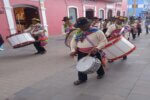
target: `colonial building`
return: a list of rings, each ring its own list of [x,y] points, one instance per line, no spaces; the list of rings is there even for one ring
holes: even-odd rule
[[[127,12],[127,0],[1,0],[0,3],[0,23],[1,21],[0,28],[0,32],[4,37],[13,34],[17,33],[19,31],[21,32],[29,26],[31,25],[31,19],[35,17],[36,18],[40,18],[41,22],[47,31],[49,35],[58,35],[62,34],[62,26],[63,24],[62,19],[65,15],[66,16],[72,17],[72,22],[74,23],[78,17],[84,16],[90,18],[94,16],[96,16],[103,19],[118,15],[125,16],[126,16]]]

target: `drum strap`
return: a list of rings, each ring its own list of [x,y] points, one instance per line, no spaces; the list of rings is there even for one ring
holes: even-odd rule
[[[86,36],[86,40],[94,47],[95,47],[94,43],[87,37]]]
[[[94,43],[87,37],[86,36],[86,40],[94,47],[95,47]],[[105,53],[101,50],[97,51],[101,54],[101,57],[105,57]]]

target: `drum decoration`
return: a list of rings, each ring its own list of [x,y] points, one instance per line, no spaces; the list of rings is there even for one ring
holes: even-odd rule
[[[121,33],[122,29],[118,29],[114,30],[111,34],[110,38],[111,38],[121,35]]]
[[[95,72],[99,69],[101,65],[101,62],[98,58],[87,56],[78,61],[77,65],[76,66],[77,70],[80,72],[82,72],[86,74],[91,74]]]
[[[136,46],[135,46],[122,36],[117,36],[119,37],[115,37],[108,40],[108,43],[103,50],[105,52],[106,56],[107,59],[110,60],[116,60],[123,57],[128,55],[133,52],[136,48]]]
[[[35,40],[31,35],[30,33],[22,33],[20,34],[14,34],[7,37],[8,42],[10,43],[13,48],[18,48],[26,46],[34,43],[35,41]]]

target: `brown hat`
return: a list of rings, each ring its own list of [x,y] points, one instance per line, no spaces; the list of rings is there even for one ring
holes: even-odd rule
[[[85,17],[81,17],[79,18],[78,18],[74,26],[74,27],[78,28],[82,26],[84,26],[88,24],[91,24],[90,20]]]
[[[40,20],[36,18],[32,18],[32,21],[35,21],[40,22]]]
[[[67,17],[64,17],[62,21],[66,21],[71,19]]]

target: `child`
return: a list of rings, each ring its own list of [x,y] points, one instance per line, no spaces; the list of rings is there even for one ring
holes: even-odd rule
[[[1,51],[5,50],[3,49],[3,45],[4,41],[0,33],[0,51]]]

